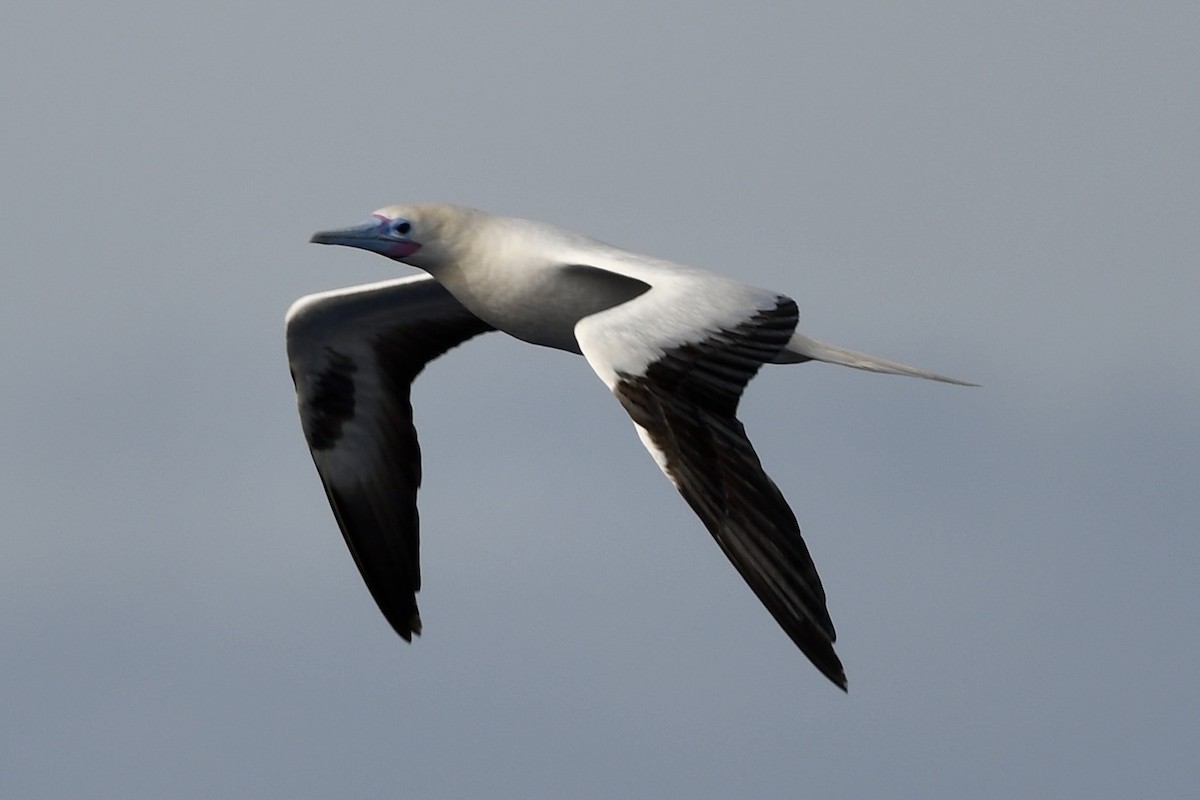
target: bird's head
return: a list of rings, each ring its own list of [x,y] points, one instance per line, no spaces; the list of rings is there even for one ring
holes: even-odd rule
[[[472,239],[473,225],[483,212],[441,204],[391,205],[375,211],[366,223],[346,228],[319,232],[310,237],[312,243],[341,245],[368,250],[398,261],[432,272],[445,265],[458,261],[463,255],[462,250]]]

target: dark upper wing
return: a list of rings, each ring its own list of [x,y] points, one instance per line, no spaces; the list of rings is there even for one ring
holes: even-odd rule
[[[638,310],[639,297],[606,320],[603,314],[585,320],[577,330],[585,356],[606,380],[637,426],[644,443],[748,584],[804,654],[836,685],[846,688],[845,673],[832,645],[836,635],[826,607],[824,591],[794,516],[782,494],[765,472],[735,413],[742,391],[763,363],[772,361],[792,334],[798,318],[795,302],[778,295],[742,312],[739,322],[706,329],[692,329],[682,338],[678,329],[656,333],[654,319],[665,303],[654,301],[652,289],[643,310]],[[622,347],[614,329],[635,329],[639,316],[647,320],[636,347]]]
[[[421,480],[420,454],[410,400],[410,385],[426,363],[469,338],[494,329],[469,312],[431,277],[420,276],[303,297],[292,307],[287,318],[287,349],[303,430],[340,529],[370,592],[394,629],[407,641],[422,629],[414,594],[420,589],[419,526],[416,496]]]

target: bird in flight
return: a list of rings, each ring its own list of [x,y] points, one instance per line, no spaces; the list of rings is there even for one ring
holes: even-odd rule
[[[764,470],[736,414],[741,393],[763,364],[794,364],[813,360],[860,369],[972,385],[919,369],[816,341],[795,331],[799,312],[792,298],[705,271],[630,252],[548,224],[444,204],[414,204],[381,208],[363,225],[316,233],[311,242],[361,248],[421,269],[424,274],[304,296],[286,314],[287,350],[303,431],[339,527],[370,592],[392,627],[408,642],[422,627],[415,596],[420,588],[417,492],[421,482],[420,454],[410,398],[410,385],[427,363],[476,335],[497,330],[529,343],[582,355],[630,416],[641,441],[775,620],[818,669],[842,690],[847,686],[822,585],[789,504]]]

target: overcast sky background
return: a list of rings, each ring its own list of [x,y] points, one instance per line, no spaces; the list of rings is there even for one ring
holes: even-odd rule
[[[1194,3],[894,3],[748,4],[215,3],[16,3],[0,24],[0,248],[0,411],[0,794],[7,798],[422,797],[1190,797],[1200,783],[1200,158],[1200,6]],[[405,646],[378,613],[341,541],[301,436],[283,352],[282,314],[298,295],[404,273],[376,255],[306,244],[313,230],[353,223],[390,202],[437,199],[551,221],[636,250],[718,270],[795,296],[806,334],[984,384],[972,390],[817,365],[768,368],[750,386],[741,415],[767,467],[792,503],[825,582],[851,689],[843,696],[788,641],[644,452],[622,410],[581,359],[488,336],[432,365],[415,391],[425,457],[423,638]]]

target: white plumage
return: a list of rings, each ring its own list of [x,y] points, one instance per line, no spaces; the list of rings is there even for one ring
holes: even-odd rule
[[[295,303],[287,315],[288,354],[304,431],[337,521],[367,585],[389,622],[406,641],[422,629],[415,599],[420,584],[416,495],[420,482],[420,457],[409,398],[410,383],[428,361],[477,334],[497,329],[531,343],[581,354],[631,415],[640,438],[762,602],[797,645],[829,679],[845,689],[846,677],[832,646],[835,636],[821,583],[789,506],[763,469],[735,414],[740,394],[762,364],[817,361],[954,383],[964,382],[819,342],[794,332],[798,312],[791,298],[711,273],[626,251],[547,224],[440,204],[391,206],[376,212],[366,225],[315,234],[313,242],[360,247],[425,270],[424,275],[306,296]]]

